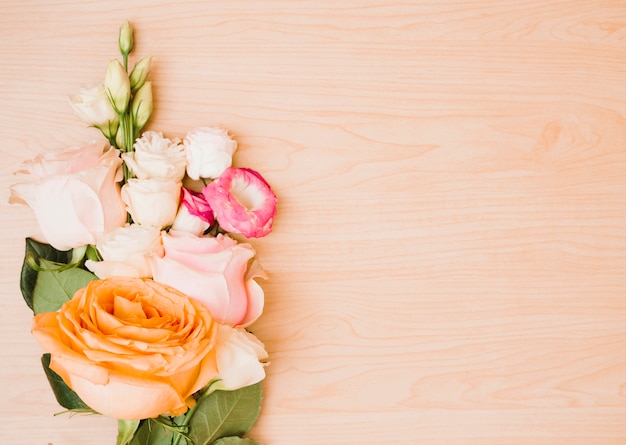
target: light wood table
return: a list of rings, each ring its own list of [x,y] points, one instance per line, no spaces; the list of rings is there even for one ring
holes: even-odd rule
[[[251,436],[270,445],[438,444],[445,445],[601,445],[626,443],[626,4],[621,1],[496,0],[334,1],[164,1],[6,0],[0,3],[0,173],[1,314],[0,423],[2,443],[53,445],[114,444],[116,421],[102,417],[52,416],[59,411],[39,365],[40,349],[29,333],[31,314],[21,300],[18,284],[24,238],[37,230],[30,209],[6,204],[18,164],[46,150],[80,144],[100,136],[74,116],[65,98],[82,86],[101,82],[108,60],[117,56],[117,29],[125,18],[136,27],[137,56],[153,54],[156,111],[149,126],[173,138],[201,125],[224,125],[240,143],[234,164],[262,171],[281,199],[274,233],[253,243],[272,279],[265,283],[266,313],[252,328],[271,352],[262,415]]]

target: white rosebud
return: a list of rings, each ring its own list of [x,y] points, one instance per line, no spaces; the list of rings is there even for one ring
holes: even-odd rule
[[[171,225],[175,218],[179,205],[181,187],[181,183],[166,180],[154,179],[138,179],[134,178],[129,180],[122,188],[122,199],[127,206],[127,211],[131,216],[135,223],[163,228]]]
[[[137,139],[134,145],[134,152],[122,153],[122,158],[128,167],[138,179],[158,179],[169,180],[175,182],[180,182],[185,174],[186,158],[184,147],[177,138],[171,140],[164,137],[161,132],[147,131],[143,133],[141,138]]]
[[[232,165],[232,157],[237,147],[237,143],[229,136],[227,131],[221,128],[211,127],[201,127],[190,131],[184,139],[184,143],[187,157],[187,173],[189,177],[195,180],[202,178],[218,178],[226,169]]]
[[[130,82],[127,74],[120,62],[116,59],[112,59],[109,63],[105,77],[104,86],[112,106],[119,113],[123,113],[127,108],[130,98]]]
[[[131,87],[131,91],[136,91],[143,86],[145,82],[150,71],[152,56],[150,55],[143,58],[135,64],[131,73],[129,77]]]
[[[149,81],[144,83],[142,87],[138,90],[133,98],[131,106],[131,110],[135,127],[139,130],[145,126],[151,114],[153,106],[152,87],[152,83]]]
[[[133,39],[133,30],[128,20],[126,20],[120,28],[118,40],[120,52],[124,55],[128,55],[132,51],[134,42]]]
[[[96,247],[104,261],[97,261],[86,260],[86,267],[101,279],[113,276],[123,276],[139,278],[151,278],[152,274],[149,260],[154,255],[163,256],[163,248],[161,241],[160,229],[156,227],[129,224],[107,233],[98,239]]]
[[[217,378],[221,380],[216,383],[215,389],[234,390],[257,383],[265,378],[264,362],[268,359],[268,355],[263,344],[252,334],[241,328],[235,328],[222,324],[219,328],[216,353],[217,366],[219,374]]]

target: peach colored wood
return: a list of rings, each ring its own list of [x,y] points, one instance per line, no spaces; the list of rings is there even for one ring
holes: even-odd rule
[[[0,419],[3,444],[114,444],[116,424],[109,418],[52,416],[58,409],[39,366],[40,350],[29,334],[31,315],[21,300],[18,284],[24,237],[37,232],[29,209],[7,205],[8,187],[20,162],[45,150],[87,142],[99,136],[74,117],[65,99],[80,86],[101,82],[107,61],[116,56],[116,31],[125,17],[136,25],[137,55],[153,54],[156,109],[150,128],[178,137],[198,125],[225,125],[241,143],[234,162],[263,171],[281,199],[274,234],[253,242],[268,272],[266,313],[252,328],[271,352],[262,414],[252,436],[271,445],[433,444],[452,445],[601,445],[626,443],[626,20],[626,5],[619,1],[498,0],[334,1],[163,1],[5,0],[0,5],[0,123],[2,156],[0,186],[1,297]]]

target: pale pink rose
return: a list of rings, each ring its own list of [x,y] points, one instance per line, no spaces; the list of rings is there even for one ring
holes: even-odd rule
[[[213,127],[200,127],[189,132],[184,139],[184,143],[187,157],[187,173],[190,178],[196,180],[200,178],[216,178],[221,175],[224,170],[232,165],[232,157],[238,144],[229,136],[227,131],[221,128]]]
[[[214,212],[219,225],[228,232],[242,234],[249,238],[263,237],[271,232],[274,217],[276,210],[277,199],[269,185],[260,174],[253,170],[245,168],[228,168],[218,179],[210,183],[203,189],[203,193]]]
[[[185,174],[186,164],[186,156],[184,147],[177,138],[171,140],[164,137],[161,132],[148,131],[143,133],[141,138],[137,139],[134,145],[134,151],[122,154],[122,158],[126,163],[128,167],[138,179],[164,179],[176,182],[180,182]]]
[[[122,179],[121,162],[118,151],[103,141],[82,147],[77,147],[44,153],[31,160],[24,163],[24,169],[18,172],[29,174],[32,180],[12,186],[10,202],[25,204],[32,207],[45,240],[58,250],[67,250],[88,244],[95,244],[99,236],[123,225],[126,220],[126,213],[120,195],[119,183]]]
[[[181,188],[181,201],[177,215],[172,226],[172,230],[183,231],[199,235],[208,229],[214,222],[214,217],[213,212],[202,193],[196,192],[185,187]]]
[[[258,277],[266,278],[266,274],[256,261],[255,252],[249,244],[239,243],[225,235],[199,237],[187,232],[170,231],[161,233],[165,254],[162,258],[152,257],[152,269],[154,280],[171,286],[204,304],[219,323],[243,327],[248,326],[256,320],[262,313],[264,301],[264,294],[262,289],[254,279]]]
[[[122,199],[127,205],[127,210],[135,223],[163,228],[172,224],[175,218],[179,205],[181,182],[176,183],[172,181],[155,179],[138,179],[134,178],[128,180],[122,189]]]
[[[226,325],[220,325],[217,336],[216,359],[219,374],[216,378],[221,380],[216,384],[216,389],[235,390],[260,382],[265,378],[265,366],[268,355],[262,342],[255,336],[242,328],[236,328]]]
[[[118,276],[141,278],[152,278],[150,259],[153,255],[163,255],[163,249],[161,242],[160,228],[149,226],[143,226],[135,224],[128,224],[103,235],[97,242],[96,247],[103,261],[86,260],[85,266],[101,279]]]

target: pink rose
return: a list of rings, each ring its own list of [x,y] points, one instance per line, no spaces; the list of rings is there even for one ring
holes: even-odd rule
[[[262,313],[264,301],[264,294],[262,289],[254,279],[258,277],[266,278],[266,274],[255,259],[255,252],[249,244],[239,243],[224,235],[200,237],[186,232],[169,231],[161,233],[165,254],[162,258],[153,257],[151,261],[154,280],[171,286],[204,304],[218,323],[233,326],[245,327],[253,323]]]
[[[126,212],[120,196],[120,187],[118,183],[122,180],[121,161],[118,151],[102,141],[82,147],[77,147],[44,153],[31,160],[24,163],[24,169],[18,172],[29,174],[33,181],[13,185],[9,202],[25,204],[31,207],[34,212],[43,235],[48,243],[59,250],[67,250],[87,244],[95,244],[99,236],[125,224],[126,220]]]
[[[214,212],[219,225],[228,232],[242,234],[248,238],[263,237],[271,232],[274,216],[276,212],[277,197],[272,191],[269,185],[260,174],[253,170],[245,168],[228,168],[218,179],[210,183],[203,189],[203,193]]]

